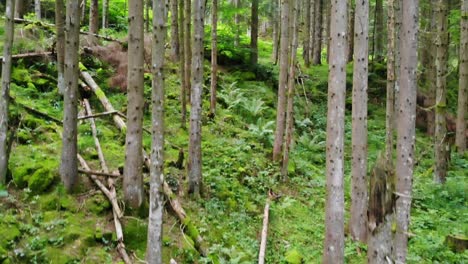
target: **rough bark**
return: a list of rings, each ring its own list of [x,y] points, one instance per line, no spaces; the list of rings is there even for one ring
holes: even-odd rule
[[[180,32],[180,44],[179,64],[181,84],[180,88],[180,92],[181,116],[181,127],[184,128],[186,127],[186,111],[187,113],[186,106],[186,86],[187,88],[185,73],[185,60],[187,55],[187,51],[185,49],[185,39],[186,37],[184,31],[184,24],[185,18],[184,14],[185,10],[184,5],[185,1],[180,1],[179,12],[179,25],[181,29]]]
[[[336,264],[344,262],[344,192],[343,187],[344,165],[344,121],[345,105],[346,83],[346,59],[347,27],[347,5],[346,1],[331,1],[331,8],[330,41],[330,54],[328,99],[326,157],[327,184],[325,240],[323,259],[323,263],[330,263]]]
[[[281,28],[280,51],[280,71],[279,76],[278,99],[277,110],[275,135],[273,151],[273,160],[278,162],[281,158],[282,150],[285,129],[286,107],[287,100],[286,95],[288,81],[289,51],[289,26],[290,0],[282,0],[281,5]]]
[[[280,25],[278,17],[280,17],[280,10],[278,6],[281,0],[273,0],[272,5],[273,10],[272,11],[272,16],[273,26],[272,33],[273,49],[272,60],[275,65],[277,64],[278,60],[278,54],[279,48],[278,50],[279,41],[280,29]]]
[[[399,111],[399,97],[401,73],[400,71],[401,67],[400,68],[401,60],[401,49],[400,45],[402,32],[401,33],[402,17],[402,0],[394,0],[395,10],[395,35],[396,39],[395,44],[395,78],[394,101],[394,119],[393,117],[394,122],[393,126],[396,130]]]
[[[17,18],[23,18],[25,13],[26,13],[27,9],[27,0],[15,0],[14,17]]]
[[[78,176],[77,172],[78,168],[77,153],[77,132],[78,90],[78,77],[79,71],[78,64],[79,58],[78,54],[79,44],[79,24],[80,26],[79,0],[68,0],[66,15],[66,20],[65,53],[64,79],[65,81],[64,106],[62,145],[60,172],[61,177],[67,191],[72,191],[78,180]]]
[[[185,54],[185,63],[184,67],[185,75],[184,73],[185,79],[185,91],[187,94],[190,101],[191,87],[191,73],[192,51],[192,44],[191,23],[192,12],[191,8],[192,2],[191,0],[185,0],[185,8],[184,12],[185,22],[184,20],[185,40],[184,46]],[[185,123],[183,125],[185,128]]]
[[[171,57],[173,61],[177,61],[179,60],[180,50],[179,33],[178,20],[178,0],[171,0]]]
[[[331,1],[333,0],[325,0],[324,11],[323,15],[324,15],[324,27],[325,38],[324,36],[322,40],[323,42],[323,46],[326,47],[327,61],[327,63],[329,63],[330,55],[330,40],[331,34],[330,36],[331,22]]]
[[[99,1],[97,0],[91,0],[90,2],[89,21],[89,32],[93,34],[97,34],[99,30]]]
[[[310,67],[310,46],[311,40],[314,41],[311,37],[312,34],[313,36],[313,32],[311,29],[311,17],[313,17],[313,6],[312,8],[310,7],[314,5],[312,4],[313,0],[305,0],[304,7],[305,11],[304,20],[304,26],[303,49],[303,55],[304,63],[306,67]]]
[[[258,25],[259,21],[258,12],[259,4],[259,0],[252,0],[251,13],[251,24],[250,55],[250,61],[251,65],[256,65],[258,62]]]
[[[166,24],[166,6],[164,0],[153,0],[153,17],[152,66],[152,137],[150,179],[150,204],[148,230],[147,253],[146,259],[149,264],[162,264],[162,245],[164,200],[163,194],[164,172],[164,78],[163,73],[165,48]]]
[[[128,59],[127,96],[128,100],[127,113],[127,127],[123,187],[125,200],[130,207],[137,208],[141,206],[143,202],[143,185],[142,168],[143,164],[142,151],[142,136],[143,108],[144,100],[143,96],[144,84],[144,39],[143,35],[144,27],[144,4],[143,0],[130,0],[129,5],[129,24]]]
[[[235,31],[234,44],[235,47],[238,47],[240,43],[240,3],[241,0],[234,0],[234,7],[236,10],[234,18]]]
[[[458,100],[457,114],[456,135],[456,145],[459,153],[464,153],[467,144],[466,139],[465,133],[466,129],[466,113],[468,112],[467,107],[468,67],[468,0],[462,0],[462,4],[461,11],[462,12],[460,26],[461,31],[460,56],[460,66]]]
[[[202,163],[201,140],[202,97],[203,81],[203,56],[204,50],[203,46],[204,32],[204,24],[205,4],[205,0],[194,0],[194,14],[193,18],[194,32],[194,41],[192,53],[193,54],[192,63],[193,80],[192,85],[191,99],[190,128],[189,157],[189,193],[196,198],[200,196],[202,185]]]
[[[323,18],[322,14],[323,10],[323,6],[324,0],[315,0],[315,4],[314,9],[315,7],[314,30],[314,42],[313,46],[312,63],[314,65],[320,65],[321,63],[322,41],[322,22]]]
[[[352,160],[351,203],[349,229],[352,239],[358,241],[365,242],[367,237],[367,202],[368,198],[367,185],[367,109],[368,97],[367,93],[368,87],[368,56],[369,52],[368,45],[368,40],[369,28],[368,24],[369,14],[369,0],[361,0],[356,3],[356,10],[355,26],[356,32],[354,38],[354,48],[355,60],[353,66],[352,115]]]
[[[386,92],[387,94],[386,101],[386,150],[385,154],[387,165],[388,163],[393,171],[393,151],[394,147],[393,146],[394,138],[393,134],[394,128],[394,113],[395,79],[396,79],[395,72],[395,59],[396,37],[395,12],[395,0],[389,0],[387,4],[388,6],[388,25],[387,54],[387,81]]]
[[[64,29],[65,25],[65,5],[63,0],[55,0],[55,6],[56,10],[55,14],[56,36],[57,36],[56,43],[57,62],[58,82],[58,90],[60,94],[63,94],[65,89],[64,76],[64,69],[65,47],[65,33]]]
[[[41,20],[41,1],[39,0],[34,0],[34,9],[36,17],[37,20]]]
[[[376,0],[375,10],[374,23],[374,32],[373,41],[374,47],[373,51],[374,51],[373,55],[374,61],[378,62],[382,62],[384,58],[384,17],[383,0]]]
[[[412,189],[413,171],[415,159],[414,154],[416,106],[418,50],[417,52],[418,30],[418,22],[419,16],[418,12],[419,0],[405,0],[402,4],[402,22],[400,48],[401,55],[400,76],[400,81],[399,103],[397,127],[397,155],[396,172],[397,178],[396,191],[398,197],[396,203],[396,219],[395,250],[395,261],[405,263],[407,254],[408,230],[410,219],[411,197]]]
[[[436,8],[437,18],[436,60],[436,100],[436,107],[434,144],[435,158],[434,181],[437,183],[445,183],[447,172],[447,148],[449,147],[448,143],[446,123],[446,110],[447,102],[446,98],[447,86],[446,76],[447,74],[448,52],[448,19],[447,0],[438,0]]]
[[[352,3],[353,2],[352,0],[348,0],[349,13],[348,18],[348,37],[347,62],[351,62],[353,61],[354,49],[354,39],[353,39],[355,28],[355,12],[354,7]],[[363,2],[359,3],[362,4],[362,3]]]
[[[108,27],[108,18],[109,4],[109,0],[102,0],[102,28],[104,29]]]
[[[427,43],[431,51],[429,57],[429,62],[427,71],[428,79],[427,78],[428,84],[427,99],[425,100],[424,105],[429,106],[434,106],[436,103],[437,77],[436,56],[437,44],[436,46],[437,32],[437,0],[431,0],[431,8],[432,6],[429,33],[430,37],[430,41]],[[435,126],[436,121],[435,112],[432,107],[427,113],[427,135],[435,135]]]
[[[281,172],[282,180],[287,181],[288,173],[289,155],[291,144],[293,138],[294,118],[294,101],[296,74],[297,53],[298,43],[298,32],[299,28],[298,24],[299,12],[299,0],[292,0],[292,10],[291,14],[292,16],[290,26],[290,32],[292,32],[292,42],[290,56],[290,60],[288,76],[287,108],[286,113],[286,123],[285,140],[283,148],[282,165]]]
[[[14,36],[14,24],[15,0],[6,0],[5,22],[4,26],[5,30],[2,65],[0,100],[0,185],[5,184],[8,167],[8,145],[7,143],[8,121],[9,89],[10,89],[12,61],[12,48]]]
[[[218,0],[212,0],[212,32],[211,39],[212,37],[211,44],[211,73],[210,96],[210,116],[214,116],[216,111],[216,107],[217,75],[217,35],[218,7],[217,9],[218,4]]]

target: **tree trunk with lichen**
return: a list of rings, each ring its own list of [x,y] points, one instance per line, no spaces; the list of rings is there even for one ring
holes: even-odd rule
[[[89,23],[89,29],[90,33],[95,34],[97,34],[99,30],[99,5],[98,0],[91,0],[90,4]]]
[[[468,0],[462,0],[460,28],[461,29],[460,46],[460,69],[459,80],[458,103],[457,111],[456,136],[456,145],[459,153],[463,154],[466,149],[466,126],[467,104],[468,76]]]
[[[346,1],[331,1],[330,45],[329,56],[330,62],[329,66],[327,128],[326,153],[327,191],[326,202],[325,239],[323,257],[323,263],[330,264],[338,264],[344,262],[344,191],[343,187],[344,169],[344,125],[346,86],[346,73],[345,69],[346,65],[347,33],[347,5]]]
[[[181,127],[184,128],[186,127],[186,98],[187,94],[186,91],[187,83],[186,85],[185,64],[185,60],[187,55],[187,51],[185,49],[185,39],[186,37],[184,31],[184,26],[185,18],[184,14],[185,10],[185,1],[180,1],[179,12],[179,20],[180,36],[179,65],[181,84],[180,89],[180,93],[179,98],[181,106]]]
[[[258,12],[259,4],[259,0],[252,0],[251,13],[251,28],[250,57],[250,61],[251,65],[256,65],[258,62],[258,25],[259,21]]]
[[[3,52],[2,69],[0,99],[0,185],[5,184],[8,167],[8,145],[7,141],[8,123],[8,114],[9,94],[11,78],[12,60],[12,48],[14,36],[14,21],[15,0],[7,0],[6,3],[5,22],[4,27],[5,31]]]
[[[314,23],[314,38],[312,60],[312,64],[315,65],[320,65],[321,63],[322,41],[322,26],[323,16],[322,14],[323,10],[323,6],[324,0],[315,0],[314,10],[315,14]]]
[[[192,0],[181,0],[185,1],[184,8],[184,24],[185,38],[184,47],[185,55],[184,62],[185,60],[184,68],[185,88],[185,92],[190,101],[191,87],[191,77],[192,47],[192,38],[191,29],[192,21],[191,23],[192,12],[191,8],[192,4]],[[185,127],[185,123],[183,123],[183,127]]]
[[[126,139],[125,158],[124,177],[123,182],[124,198],[128,205],[133,208],[139,208],[143,202],[143,184],[142,169],[143,165],[142,148],[143,107],[144,101],[143,95],[144,87],[144,40],[143,36],[144,30],[144,0],[129,0],[129,6],[128,55],[128,81],[127,96],[128,100],[127,109],[127,130]]]
[[[65,47],[65,29],[64,31],[65,23],[65,19],[64,15],[65,11],[65,5],[63,0],[56,0],[55,3],[56,12],[55,13],[56,37],[57,37],[56,42],[57,64],[56,62],[57,67],[58,79],[58,89],[59,93],[63,95],[65,90],[64,75],[64,69]]]
[[[178,0],[170,0],[171,2],[171,56],[173,61],[177,61],[179,60],[180,52],[179,31],[178,22]]]
[[[350,211],[351,215],[349,225],[350,234],[353,239],[357,241],[365,242],[367,235],[367,202],[368,198],[367,185],[367,109],[368,96],[367,94],[368,86],[368,38],[369,26],[367,22],[369,17],[369,0],[361,0],[356,6],[356,16],[355,23],[356,34],[354,37],[354,49],[355,59],[353,71],[352,110],[352,159],[351,202],[351,207]]]
[[[212,29],[211,52],[211,72],[210,95],[210,116],[214,116],[216,111],[216,107],[217,75],[217,32],[218,10],[217,9],[218,4],[217,0],[212,0]]]
[[[79,0],[68,0],[68,4],[66,10],[66,23],[65,48],[65,55],[64,78],[65,82],[64,101],[63,133],[62,136],[62,148],[60,170],[60,174],[65,187],[68,192],[72,191],[78,181],[77,138],[78,87],[78,78],[79,70],[78,66],[79,58],[78,54],[79,46],[79,35],[80,13]]]

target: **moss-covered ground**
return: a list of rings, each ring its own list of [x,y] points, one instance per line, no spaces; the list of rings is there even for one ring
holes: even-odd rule
[[[271,43],[260,40],[260,65],[254,69],[243,66],[222,66],[220,70],[217,114],[214,119],[208,118],[209,101],[209,67],[206,63],[203,109],[203,164],[204,198],[193,202],[184,194],[181,199],[190,219],[208,246],[209,257],[203,258],[198,254],[190,237],[184,234],[179,223],[170,211],[166,211],[164,222],[164,264],[172,257],[180,263],[256,263],[257,259],[264,206],[268,191],[272,190],[279,198],[272,201],[266,263],[321,263],[324,236],[325,164],[327,66],[315,66],[309,69],[302,69],[303,85],[298,85],[295,100],[295,136],[289,169],[289,180],[286,184],[279,181],[279,167],[270,160],[275,123],[276,89],[275,82],[278,68],[270,63]],[[120,260],[115,248],[116,244],[110,205],[101,193],[82,174],[80,190],[72,195],[66,194],[61,186],[58,171],[60,148],[60,124],[26,110],[20,105],[25,105],[60,120],[62,115],[62,101],[56,89],[54,63],[47,61],[16,61],[13,73],[12,95],[17,103],[11,105],[11,113],[16,125],[13,147],[10,160],[11,181],[6,192],[0,190],[0,263],[118,263]],[[455,253],[445,243],[446,234],[468,235],[468,157],[452,153],[447,183],[443,186],[432,183],[433,143],[423,132],[418,131],[416,143],[416,160],[408,263],[468,263],[468,252]],[[177,65],[169,63],[166,68],[166,177],[174,192],[183,194],[186,186],[186,170],[176,168],[173,164],[178,158],[180,147],[187,153],[188,131],[180,127],[179,80]],[[384,76],[377,66],[370,75],[369,136],[369,167],[371,167],[380,151],[384,148],[385,128]],[[115,127],[109,117],[97,119],[98,133],[109,168],[114,172],[122,166],[124,157],[124,136]],[[147,218],[142,214],[123,217],[125,242],[127,249],[135,259],[145,259]],[[117,110],[126,112],[126,95],[118,89],[107,85],[107,78],[112,74],[113,68],[89,56],[81,61],[101,87]],[[352,65],[349,65],[346,129],[345,201],[348,213],[350,199],[351,121],[350,114]],[[94,170],[100,169],[88,121],[79,123],[79,151]],[[345,253],[346,263],[365,263],[367,246],[352,242],[347,236]],[[88,94],[95,113],[104,111],[96,97]],[[145,100],[149,106],[151,76],[146,75]],[[145,127],[150,128],[150,108],[145,107]],[[149,149],[150,135],[144,134],[144,146]]]

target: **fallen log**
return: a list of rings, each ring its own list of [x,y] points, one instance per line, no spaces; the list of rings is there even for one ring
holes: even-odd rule
[[[90,115],[88,114],[84,116],[79,116],[78,119],[79,120],[91,119],[91,118],[93,119],[97,117],[100,117],[109,115],[113,115],[118,113],[118,111],[107,111],[109,112],[104,112]],[[85,98],[84,100],[86,100]]]
[[[20,59],[24,58],[39,57],[45,57],[50,56],[54,53],[50,52],[29,52],[31,53],[16,54],[12,55],[12,59]],[[1,56],[0,59],[0,61],[3,61],[3,56]]]
[[[119,174],[115,174],[104,172],[95,171],[91,171],[87,170],[79,169],[78,172],[86,175],[90,175],[103,176],[113,178],[118,178],[122,176]]]
[[[265,262],[265,256],[267,240],[268,230],[269,216],[270,198],[267,198],[264,210],[263,224],[261,236],[261,241],[259,253],[258,263],[260,264],[264,264]]]
[[[102,90],[96,83],[89,73],[88,73],[84,71],[80,73],[82,77],[86,83],[96,95],[107,112],[119,112],[115,110],[103,91]],[[126,131],[126,125],[123,119],[117,114],[113,114],[113,119],[116,125],[119,129],[121,131],[125,133]]]
[[[445,242],[449,247],[452,250],[456,252],[464,252],[467,248],[468,250],[468,237],[467,237],[460,235],[447,235],[446,238]]]

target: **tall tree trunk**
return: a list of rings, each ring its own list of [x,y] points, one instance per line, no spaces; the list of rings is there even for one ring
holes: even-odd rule
[[[431,14],[429,34],[430,35],[428,45],[430,50],[429,61],[427,72],[428,78],[428,91],[427,98],[424,103],[424,105],[429,106],[434,106],[436,103],[437,77],[436,58],[436,53],[437,47],[436,43],[437,33],[437,8],[436,8],[438,0],[431,0],[432,14]],[[435,113],[434,109],[431,108],[427,113],[427,135],[435,135],[435,124],[436,120]]]
[[[177,61],[179,60],[180,50],[179,33],[178,20],[178,0],[171,0],[171,56],[173,61]]]
[[[418,38],[418,12],[419,0],[404,0],[402,4],[403,19],[402,22],[400,47],[401,55],[400,78],[399,106],[397,128],[398,135],[397,140],[397,158],[396,171],[397,179],[396,190],[398,197],[396,201],[396,217],[397,221],[395,239],[395,261],[405,263],[407,254],[408,230],[410,219],[411,198],[412,192],[413,169],[415,159],[414,155],[415,133],[416,104],[417,82],[417,74],[418,52],[417,48]]]
[[[303,51],[303,56],[304,62],[306,67],[310,67],[310,49],[311,33],[314,34],[311,31],[311,18],[313,15],[313,8],[311,8],[311,4],[312,0],[305,0],[305,5],[304,10],[305,8],[304,20],[305,29],[304,27]]]
[[[39,0],[34,0],[34,7],[36,18],[37,20],[41,20],[41,1]]]
[[[145,24],[145,32],[150,32],[150,14],[151,4],[151,0],[145,0],[144,4],[145,6]]]
[[[184,14],[185,20],[184,24],[185,36],[184,51],[185,49],[185,66],[184,64],[185,70],[184,68],[185,74],[185,85],[186,83],[185,91],[188,95],[189,100],[190,100],[191,88],[191,72],[192,54],[192,50],[191,43],[192,39],[191,34],[191,21],[192,13],[191,9],[192,1],[190,0],[184,0],[185,2],[185,7]],[[185,124],[182,125],[185,127]]]
[[[102,0],[102,28],[104,29],[108,27],[108,18],[109,4],[109,0]]]
[[[323,22],[325,38],[324,36],[322,40],[323,42],[323,47],[325,47],[327,52],[326,51],[327,57],[327,63],[329,63],[330,51],[330,42],[331,14],[331,1],[333,0],[324,0],[324,10],[324,14],[323,12],[324,18]]]
[[[315,10],[316,2],[320,2],[320,0],[309,0],[310,2],[310,18],[309,16],[310,21],[309,22],[310,26],[309,31],[310,29],[309,36],[309,41],[308,50],[309,48],[308,54],[309,58],[309,63],[312,63],[314,54],[315,36],[315,19],[318,15]]]
[[[89,21],[89,31],[94,34],[97,34],[99,30],[99,4],[98,0],[91,0],[90,6]]]
[[[286,95],[288,80],[289,52],[289,26],[290,0],[282,0],[281,5],[281,28],[280,51],[280,71],[279,76],[278,99],[277,110],[276,125],[274,145],[273,152],[273,161],[279,161],[281,157],[283,143],[284,137],[285,125],[286,109]]]
[[[6,3],[5,22],[4,27],[5,31],[3,52],[0,99],[0,185],[5,184],[8,167],[8,146],[7,142],[8,122],[8,115],[9,93],[11,78],[12,56],[12,49],[14,34],[14,22],[15,0],[7,0]]]
[[[128,100],[127,113],[127,127],[126,140],[125,161],[123,185],[124,195],[125,200],[130,207],[135,208],[139,208],[143,202],[143,184],[142,169],[143,165],[142,148],[142,138],[143,108],[144,100],[143,96],[144,88],[144,0],[129,0],[129,15],[128,68],[128,81],[127,96]]]
[[[180,97],[181,111],[181,127],[184,128],[186,127],[186,94],[187,96],[186,88],[187,86],[186,81],[185,64],[186,64],[185,60],[187,55],[187,51],[185,49],[185,41],[184,26],[185,18],[184,14],[185,10],[185,1],[179,1],[180,4],[179,9],[179,25],[181,29],[180,32],[180,52],[179,57],[180,61],[179,66],[181,77],[180,75],[181,83]]]
[[[398,113],[400,100],[399,99],[400,95],[399,91],[400,91],[401,70],[400,64],[401,66],[401,45],[400,47],[402,32],[401,33],[403,16],[402,12],[403,0],[394,0],[395,10],[395,35],[396,39],[395,46],[395,78],[394,101],[394,113],[393,111],[394,116],[393,118],[394,122],[393,127],[397,130]]]
[[[273,0],[272,4],[273,8],[272,14],[273,22],[273,29],[272,36],[273,46],[273,50],[272,59],[274,64],[276,65],[278,61],[278,50],[279,52],[278,45],[279,47],[280,24],[278,18],[279,17],[281,17],[280,7],[279,9],[278,4],[282,0]]]
[[[289,154],[294,131],[294,100],[296,73],[297,56],[298,38],[299,23],[298,19],[299,15],[299,0],[292,0],[292,16],[290,26],[290,32],[292,32],[292,42],[290,56],[290,61],[288,77],[287,107],[286,120],[286,128],[285,143],[283,149],[282,165],[281,172],[282,180],[286,182],[288,175]]]
[[[250,61],[251,65],[256,65],[258,62],[258,43],[257,45],[258,39],[258,24],[259,20],[258,15],[259,0],[252,0],[251,13],[251,32],[250,53]]]
[[[79,70],[78,66],[79,58],[78,53],[79,47],[80,13],[79,0],[68,0],[66,11],[66,23],[65,48],[65,57],[64,76],[65,82],[64,105],[63,130],[62,141],[62,149],[60,171],[61,178],[67,191],[72,191],[78,181],[77,152],[77,123],[78,93],[78,78]]]
[[[83,22],[85,18],[86,10],[87,1],[83,0],[82,2],[81,0],[80,7],[81,14],[80,18],[80,22]]]
[[[235,31],[234,46],[237,47],[239,46],[240,42],[240,7],[241,3],[239,2],[242,0],[234,0],[234,7],[236,10],[234,20],[235,27]]]
[[[468,71],[468,0],[462,0],[461,15],[461,23],[460,27],[461,31],[460,56],[460,66],[458,100],[457,116],[456,133],[456,144],[459,153],[463,154],[466,149],[466,124],[467,102]]]
[[[189,193],[193,195],[197,199],[200,195],[202,188],[202,162],[201,139],[202,96],[203,80],[203,54],[204,48],[203,44],[204,34],[204,26],[205,2],[204,0],[194,0],[194,16],[193,20],[194,30],[194,42],[192,54],[193,54],[192,63],[193,79],[191,97],[190,130],[189,155]]]
[[[162,248],[164,199],[163,191],[164,173],[164,99],[165,95],[164,88],[164,77],[163,73],[165,53],[166,27],[167,14],[165,0],[153,0],[153,20],[152,61],[152,77],[153,75],[152,86],[152,143],[150,175],[150,196],[147,250],[147,254],[146,259],[148,264],[162,264]]]
[[[436,164],[434,172],[434,181],[437,183],[444,183],[446,179],[447,169],[447,152],[448,144],[446,124],[446,108],[447,104],[446,95],[447,82],[446,81],[448,57],[448,23],[447,0],[438,0],[436,8],[437,15],[436,62],[437,75],[436,76],[436,115],[434,143],[435,153],[435,162]]]
[[[368,86],[368,58],[369,52],[368,48],[369,20],[369,0],[361,0],[356,6],[356,18],[354,19],[356,32],[354,39],[354,52],[356,59],[354,63],[353,75],[352,106],[352,169],[351,192],[351,207],[350,211],[351,215],[349,225],[350,234],[353,239],[357,241],[366,242],[367,234],[367,203],[368,199],[367,184],[367,111],[368,96],[367,94]]]
[[[65,25],[65,5],[63,0],[55,0],[55,6],[56,10],[55,14],[56,36],[57,36],[56,43],[57,61],[58,83],[58,89],[59,93],[63,95],[65,91],[64,72],[65,45],[65,33],[64,29]]]
[[[324,3],[324,0],[315,0],[315,4],[314,33],[314,38],[312,64],[315,65],[320,65],[321,63],[322,41],[322,21],[324,16],[322,15]]]
[[[353,61],[354,49],[354,41],[355,21],[355,12],[352,0],[348,0],[349,13],[348,20],[348,37],[347,62],[351,62]]]
[[[383,62],[384,56],[384,17],[383,0],[376,0],[375,13],[375,24],[374,33],[375,33],[373,37],[374,39],[374,46],[375,44],[374,55],[375,61],[379,62]]]
[[[211,74],[210,97],[210,112],[211,116],[214,116],[216,111],[216,104],[217,72],[217,34],[218,8],[218,4],[217,0],[212,0],[212,36],[211,47],[212,45],[211,54]]]
[[[346,73],[345,69],[346,65],[347,21],[347,5],[346,1],[331,1],[330,46],[330,52],[328,100],[327,127],[327,152],[326,156],[327,186],[325,239],[323,259],[323,263],[330,264],[344,263],[344,192],[343,187],[344,165],[344,122],[345,106],[346,84]]]
[[[14,11],[15,9],[14,16],[16,18],[23,18],[25,13],[26,13],[28,4],[27,5],[27,0],[15,0],[15,6]]]
[[[395,59],[396,37],[395,4],[395,0],[389,0],[387,4],[388,12],[388,19],[387,60],[387,83],[386,90],[387,94],[386,103],[386,150],[385,154],[386,162],[389,166],[389,168],[393,171],[394,164],[393,160],[394,124],[394,119],[395,81],[396,77],[395,66]]]

